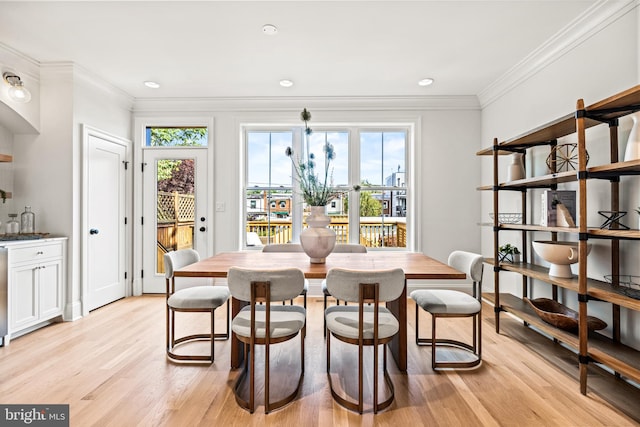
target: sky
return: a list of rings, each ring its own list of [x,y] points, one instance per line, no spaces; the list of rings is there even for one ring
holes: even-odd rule
[[[285,155],[286,148],[292,146],[292,132],[248,132],[248,186],[291,186],[291,159]],[[405,172],[405,132],[360,132],[360,182],[366,181],[373,185],[383,185],[385,178],[399,170]],[[316,172],[320,174],[323,180],[324,168],[324,157],[323,146],[326,140],[334,146],[335,158],[331,163],[329,172],[334,186],[349,186],[348,177],[349,152],[348,147],[348,132],[328,132],[316,131],[311,134],[309,140],[310,152],[316,156]],[[269,164],[272,164],[271,175],[271,182],[269,182]],[[299,160],[300,154],[294,151],[294,158]]]

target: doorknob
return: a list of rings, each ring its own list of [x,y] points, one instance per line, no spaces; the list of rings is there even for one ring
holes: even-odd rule
[[[199,231],[203,232],[206,231],[206,228],[204,227],[201,227],[200,226]]]
[[[89,233],[92,235],[98,234],[99,232],[99,230],[97,229],[92,229],[94,228],[90,229]]]

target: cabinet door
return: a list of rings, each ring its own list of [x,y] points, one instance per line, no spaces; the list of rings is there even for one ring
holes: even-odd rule
[[[37,267],[39,298],[39,320],[45,320],[54,317],[62,313],[61,261],[57,260],[46,263],[42,263]]]
[[[37,270],[33,264],[10,268],[11,282],[10,289],[11,295],[10,299],[11,313],[10,330],[14,331],[30,325],[37,322],[39,317],[38,303]]]

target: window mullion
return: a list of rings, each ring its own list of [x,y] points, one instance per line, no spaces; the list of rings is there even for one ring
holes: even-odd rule
[[[303,227],[303,201],[299,189],[300,187],[298,178],[295,173],[293,163],[291,165],[292,187],[293,188],[292,195],[292,204],[291,208],[292,216],[292,241],[296,243],[299,242],[299,237]],[[292,129],[293,147],[292,146],[294,153],[304,153],[303,144],[303,127],[296,127]]]

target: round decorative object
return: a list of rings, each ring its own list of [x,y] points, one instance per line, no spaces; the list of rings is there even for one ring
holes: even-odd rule
[[[630,133],[628,139],[625,152],[624,161],[629,161],[633,160],[640,159],[640,112],[637,112],[631,115],[633,121],[633,125]]]
[[[336,240],[336,236],[335,231],[327,227],[330,222],[330,217],[325,214],[325,206],[310,206],[310,213],[306,219],[308,227],[303,230],[300,234],[300,243],[304,251],[310,258],[310,263],[322,264],[326,262],[326,257],[333,251]]]
[[[551,172],[560,172],[573,170],[577,170],[578,166],[578,144],[561,144],[552,147],[551,151],[546,160],[546,164]],[[586,153],[586,159],[588,164],[589,158],[588,153]],[[555,168],[553,167],[555,162]]]
[[[546,298],[537,298],[532,300],[524,298],[531,306],[539,317],[546,322],[560,329],[577,332],[579,327],[578,318],[578,313],[573,310],[554,300]],[[600,330],[607,327],[607,323],[600,319],[592,316],[587,316],[587,328],[589,331]]]
[[[578,242],[552,241],[533,241],[532,244],[534,250],[541,258],[550,263],[549,276],[565,278],[572,278],[573,276],[570,265],[578,262],[579,246]],[[587,256],[593,246],[587,243]]]

